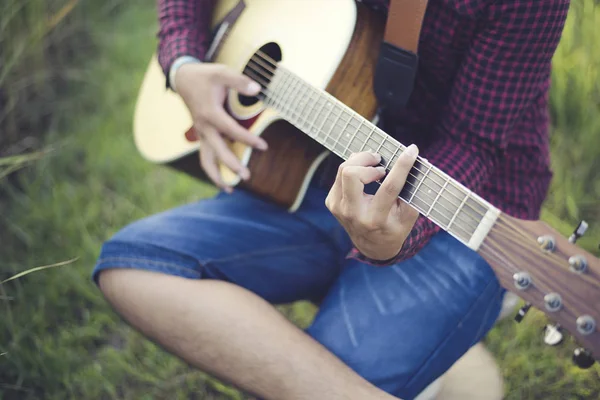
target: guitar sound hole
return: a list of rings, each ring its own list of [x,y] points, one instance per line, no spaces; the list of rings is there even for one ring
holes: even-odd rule
[[[266,89],[277,67],[276,63],[280,62],[282,59],[282,52],[280,47],[277,43],[271,42],[262,46],[250,59],[244,68],[243,73],[254,80],[261,85],[263,91]],[[238,93],[238,97],[240,104],[247,107],[253,105],[265,96],[262,93],[257,96],[246,96]]]

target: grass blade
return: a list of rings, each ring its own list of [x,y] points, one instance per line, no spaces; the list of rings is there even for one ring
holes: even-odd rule
[[[22,272],[9,278],[5,280],[0,282],[0,284],[3,284],[12,280],[22,277],[31,273],[46,269],[62,266],[75,262],[79,257],[77,257],[70,260],[48,265],[36,267]]]

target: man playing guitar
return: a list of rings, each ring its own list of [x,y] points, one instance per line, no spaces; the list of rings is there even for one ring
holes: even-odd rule
[[[172,209],[130,224],[105,243],[93,275],[110,304],[137,330],[190,364],[265,399],[412,399],[487,334],[497,318],[505,291],[484,259],[397,198],[418,153],[506,213],[522,219],[537,219],[550,182],[547,105],[552,55],[558,45],[570,0],[430,0],[423,23],[419,49],[419,67],[412,96],[406,107],[384,117],[386,131],[404,144],[415,143],[401,155],[375,195],[364,195],[365,186],[383,177],[378,153],[358,152],[340,165],[332,185],[325,179],[314,178],[300,207],[294,214],[243,189],[230,189],[221,178],[216,162],[222,162],[245,179],[249,179],[249,171],[227,147],[228,138],[265,152],[268,143],[239,125],[222,107],[229,88],[251,97],[261,88],[246,76],[223,65],[203,61],[209,45],[209,26],[215,0],[159,0],[159,60],[170,88],[180,95],[193,117],[195,130],[200,140],[200,162],[207,175],[221,190],[217,196]],[[320,301],[319,313],[305,333],[288,321],[271,305],[299,300]],[[387,11],[387,0],[362,0],[365,5]]]

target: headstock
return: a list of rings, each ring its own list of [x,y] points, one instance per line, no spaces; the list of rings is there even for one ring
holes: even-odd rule
[[[488,262],[495,272],[500,282],[506,289],[515,293],[528,303],[520,312],[522,318],[530,305],[535,306],[558,324],[554,327],[547,327],[547,340],[560,343],[559,329],[563,329],[571,333],[587,350],[581,348],[576,350],[573,357],[577,364],[583,367],[590,367],[595,359],[600,361],[600,260],[574,243],[586,231],[587,224],[581,223],[569,239],[563,237],[555,230],[541,221],[528,221],[518,219],[502,214],[498,219],[478,251]]]

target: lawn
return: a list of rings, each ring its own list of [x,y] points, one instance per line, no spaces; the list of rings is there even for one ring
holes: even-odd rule
[[[112,21],[90,27],[101,44],[77,77],[87,83],[70,95],[45,140],[52,151],[17,177],[9,186],[5,182],[0,221],[0,281],[27,268],[77,258],[72,264],[34,273],[0,286],[0,398],[9,400],[50,399],[244,399],[240,393],[190,368],[132,331],[112,312],[88,278],[102,242],[128,221],[213,194],[214,189],[177,173],[145,163],[135,151],[131,133],[136,94],[149,58],[155,48],[156,16],[153,2],[134,2],[120,11]],[[580,219],[586,219],[592,227],[580,243],[596,255],[600,236],[600,61],[598,29],[600,22],[600,7],[594,0],[576,0],[555,61],[551,106],[554,126],[552,140],[555,177],[542,217],[567,236]],[[546,322],[542,314],[533,310],[521,325],[506,319],[484,339],[497,358],[506,379],[507,399],[600,399],[600,365],[586,371],[577,370],[569,360],[574,345],[569,339],[561,347],[544,347],[540,330]],[[303,302],[282,308],[294,321],[303,326],[309,322],[314,310]]]

